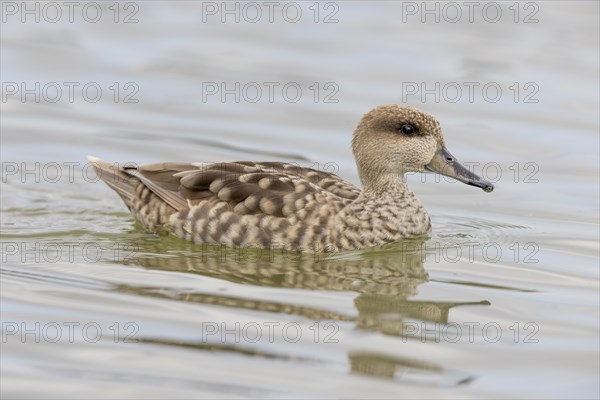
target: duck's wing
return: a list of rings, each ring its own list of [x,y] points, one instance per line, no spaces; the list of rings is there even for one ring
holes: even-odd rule
[[[139,179],[147,188],[176,210],[185,210],[208,200],[227,203],[236,214],[262,214],[283,217],[288,217],[304,209],[310,204],[329,204],[336,208],[340,208],[352,201],[361,193],[356,186],[344,181],[335,174],[286,163],[241,161],[237,162],[203,164],[161,163],[122,168],[124,172]]]

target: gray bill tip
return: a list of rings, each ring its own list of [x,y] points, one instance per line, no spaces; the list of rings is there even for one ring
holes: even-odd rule
[[[495,186],[491,183],[486,181],[481,180],[483,181],[471,181],[466,184],[481,188],[483,191],[488,193],[493,191]]]

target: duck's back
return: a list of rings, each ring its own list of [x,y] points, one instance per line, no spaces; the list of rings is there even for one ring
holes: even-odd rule
[[[162,163],[118,168],[103,161],[91,158],[102,179],[118,192],[136,219],[149,230],[156,231],[165,230],[185,239],[198,243],[215,243],[230,246],[254,246],[263,248],[280,247],[291,249],[314,249],[327,245],[330,241],[332,217],[360,195],[360,189],[331,173],[285,163],[248,161],[206,164]]]

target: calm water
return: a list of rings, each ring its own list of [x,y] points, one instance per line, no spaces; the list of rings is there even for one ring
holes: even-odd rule
[[[468,6],[427,3],[434,14],[425,14],[421,2],[306,2],[267,4],[151,1],[103,4],[99,14],[94,4],[78,3],[72,11],[63,3],[26,3],[33,14],[23,14],[23,2],[2,2],[2,200],[1,377],[3,397],[224,398],[598,398],[599,394],[599,7],[597,2],[557,2],[501,3],[501,12],[479,3],[470,16]],[[349,142],[352,130],[362,114],[378,104],[405,102],[435,114],[442,124],[450,152],[497,184],[492,194],[430,175],[409,177],[411,186],[433,216],[432,236],[369,250],[319,257],[191,245],[177,239],[146,234],[133,220],[117,196],[86,167],[86,153],[117,162],[252,160],[285,160],[327,169],[358,184]]]

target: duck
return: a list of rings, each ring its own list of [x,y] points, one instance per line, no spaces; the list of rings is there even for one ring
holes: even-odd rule
[[[407,185],[406,173],[436,172],[491,193],[493,184],[464,167],[447,149],[439,122],[432,115],[411,106],[392,104],[378,106],[362,116],[352,136],[351,146],[358,171],[361,188],[329,172],[300,166],[293,163],[246,161],[208,163],[165,162],[140,165],[118,165],[88,155],[88,160],[102,180],[119,195],[137,222],[150,232],[167,233],[198,244],[212,244],[235,248],[282,249],[303,252],[335,252],[370,248],[430,233],[432,227],[430,217],[424,207]]]

